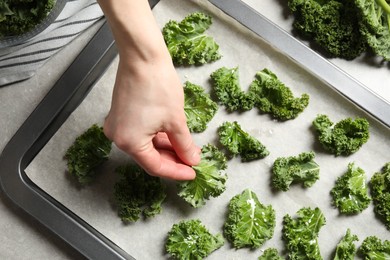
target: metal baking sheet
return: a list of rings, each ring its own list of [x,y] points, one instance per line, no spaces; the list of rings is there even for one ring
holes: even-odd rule
[[[222,60],[200,67],[177,68],[182,81],[188,80],[203,87],[210,93],[209,74],[222,66],[232,67],[239,66],[241,86],[247,87],[258,70],[269,67],[297,95],[307,92],[310,96],[310,106],[296,119],[284,122],[278,122],[254,109],[244,113],[227,113],[222,106],[205,132],[194,136],[195,141],[200,145],[217,142],[216,128],[224,121],[238,121],[242,127],[266,145],[271,154],[264,159],[242,164],[238,158],[229,161],[227,189],[220,197],[211,199],[202,208],[194,209],[176,196],[176,182],[165,181],[169,188],[168,199],[161,214],[150,220],[124,225],[118,217],[112,202],[113,185],[117,178],[114,172],[115,167],[127,162],[129,158],[115,147],[108,162],[101,168],[101,173],[95,183],[83,188],[78,187],[67,174],[63,155],[73,140],[93,123],[102,123],[108,111],[118,59],[114,62],[85,98],[71,93],[63,93],[59,96],[46,98],[49,107],[60,103],[61,118],[43,113],[43,109],[36,110],[11,145],[23,145],[17,149],[8,149],[8,155],[0,162],[0,170],[6,159],[13,158],[8,173],[17,175],[20,179],[8,181],[8,185],[28,190],[19,194],[11,194],[25,204],[30,204],[27,211],[39,219],[85,255],[93,259],[94,250],[103,248],[111,258],[163,259],[168,257],[163,250],[167,233],[173,224],[183,219],[199,218],[214,233],[221,233],[230,198],[248,187],[257,193],[262,204],[272,205],[276,211],[277,222],[274,237],[257,250],[233,249],[227,241],[224,246],[212,254],[208,259],[256,259],[264,248],[275,247],[282,251],[284,247],[281,239],[282,219],[285,214],[294,215],[300,207],[317,206],[325,213],[327,223],[321,230],[319,240],[322,254],[325,260],[330,257],[338,241],[349,227],[362,240],[369,235],[376,235],[384,240],[390,232],[374,216],[372,205],[361,214],[354,216],[341,216],[331,205],[329,192],[336,178],[345,172],[349,162],[354,162],[365,170],[368,178],[390,160],[388,156],[390,131],[388,117],[390,108],[378,98],[352,79],[247,6],[238,0],[221,1],[196,1],[162,0],[152,9],[161,28],[169,19],[180,20],[192,11],[204,11],[213,16],[213,25],[207,33],[211,35],[220,43]],[[370,140],[354,155],[347,157],[335,157],[326,153],[316,144],[315,137],[310,126],[316,115],[321,113],[327,113],[333,121],[337,121],[348,116],[354,117],[359,116],[367,118],[370,122]],[[276,157],[294,155],[307,150],[313,150],[317,153],[316,160],[321,167],[320,179],[312,188],[304,189],[300,186],[294,186],[287,192],[273,193],[270,188],[270,170]],[[360,92],[365,94],[350,97],[343,85],[354,86],[353,92]],[[10,187],[2,180],[3,190],[10,192]],[[324,68],[326,73],[321,73],[314,68]],[[38,128],[30,134],[31,124]],[[38,117],[44,123],[38,124],[34,122]],[[368,107],[364,100],[370,100]]]

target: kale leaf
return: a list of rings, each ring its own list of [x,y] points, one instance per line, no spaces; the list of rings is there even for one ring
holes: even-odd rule
[[[107,160],[111,151],[112,143],[103,133],[103,128],[95,124],[92,125],[92,126],[79,136],[76,139],[72,145],[67,150],[65,154],[65,158],[67,161],[68,172],[81,184],[87,184],[93,181],[97,175],[97,171],[94,170]]]
[[[354,5],[353,1],[335,0],[288,0],[288,6],[294,17],[293,26],[300,35],[304,38],[312,40],[320,46],[329,56],[343,58],[349,60],[356,58],[367,49],[367,45],[360,31],[359,22],[359,18]]]
[[[227,167],[227,160],[224,154],[214,145],[209,144],[202,147],[201,160],[199,164],[193,167],[196,173],[196,176],[194,180],[182,181],[178,183],[178,195],[191,205],[192,207],[197,208],[203,206],[210,197],[217,197],[225,191],[226,187],[227,176],[224,171]]]
[[[384,0],[353,0],[356,6],[358,11],[359,21],[359,25],[360,31],[369,46],[376,55],[382,56],[385,60],[390,61],[390,6],[388,1]]]
[[[172,58],[173,62],[177,65],[198,65],[212,62],[218,60],[221,56],[219,53],[219,46],[212,37],[206,35],[205,32],[212,24],[212,17],[201,12],[196,12],[188,15],[179,23],[176,21],[169,21],[164,27],[162,31],[164,39]]]
[[[355,256],[357,250],[354,242],[359,240],[357,236],[352,234],[351,233],[350,229],[347,229],[347,232],[337,245],[334,260],[353,260]]]
[[[333,200],[333,204],[338,208],[341,213],[348,214],[356,214],[361,212],[369,206],[371,199],[368,194],[368,188],[366,184],[366,178],[364,170],[357,166],[353,163],[349,163],[348,167],[348,171],[341,176],[337,178],[335,185],[330,192],[332,196]]]
[[[284,240],[285,240],[289,258],[292,259],[305,259],[322,260],[322,259],[318,242],[318,237],[321,227],[325,225],[326,220],[321,210],[317,206],[314,210],[308,207],[306,208],[301,208],[297,213],[298,217],[293,218],[288,214],[284,216],[283,221],[283,226],[282,235]]]
[[[255,101],[254,96],[242,90],[240,84],[239,80],[238,67],[230,68],[223,67],[218,69],[211,74],[211,79],[213,84],[213,88],[215,95],[220,103],[224,105],[229,112],[245,110],[249,110],[253,108]]]
[[[27,32],[31,30],[41,22],[50,12],[53,8],[55,4],[55,0],[17,0],[19,1],[11,0],[2,0],[0,3],[0,38],[8,36],[13,36],[22,34]]]
[[[313,126],[316,131],[318,135],[318,140],[326,150],[337,156],[342,155],[350,155],[356,152],[368,141],[369,137],[369,122],[364,118],[357,118],[354,120],[351,118],[347,118],[342,120],[335,124],[331,121],[327,115],[322,114],[317,116],[313,122]]]
[[[223,238],[221,234],[214,235],[203,225],[199,219],[193,219],[191,220],[181,221],[177,224],[174,224],[171,229],[168,233],[168,237],[165,246],[166,250],[174,259],[187,260],[197,259],[201,259],[205,258],[224,244]]]
[[[275,225],[275,212],[271,205],[267,206],[260,203],[256,194],[252,191],[246,188],[242,193],[235,196],[230,200],[228,216],[224,226],[224,235],[233,245],[236,249],[244,247],[258,248],[273,236]]]
[[[218,104],[213,101],[208,94],[204,92],[204,89],[200,86],[191,83],[187,81],[184,86],[184,97],[185,95],[184,110],[186,115],[187,121],[187,126],[191,132],[203,132],[207,128],[207,124],[212,120],[218,109]]]
[[[273,187],[279,190],[285,191],[289,190],[290,186],[293,182],[302,182],[304,187],[311,187],[319,178],[320,167],[314,160],[315,156],[315,152],[304,152],[296,156],[284,157],[280,157],[276,159],[273,165],[272,172],[272,183]]]
[[[241,160],[245,162],[249,161],[263,158],[270,154],[269,152],[263,144],[258,140],[253,137],[242,129],[240,125],[235,121],[233,122],[225,122],[219,127],[218,132],[220,142],[233,156],[237,155],[241,155]]]
[[[295,98],[290,88],[280,81],[274,73],[266,68],[256,73],[255,80],[251,84],[249,88],[249,93],[255,100],[255,105],[262,113],[270,113],[275,118],[281,120],[287,120],[296,118],[309,104],[309,95],[305,93],[299,97]]]
[[[384,165],[381,172],[376,172],[371,178],[369,184],[372,198],[374,205],[374,210],[375,212],[383,222],[390,231],[390,161]]]
[[[135,164],[128,164],[116,168],[116,172],[122,177],[114,184],[114,199],[118,210],[118,214],[122,221],[126,223],[139,221],[141,213],[145,218],[149,218],[161,213],[162,209],[162,203],[164,202],[167,195],[165,186],[161,179],[157,177],[151,176],[145,172],[142,168]]]
[[[285,259],[281,256],[279,254],[278,250],[275,248],[267,248],[263,253],[262,255],[258,257],[258,260],[283,260]]]
[[[378,237],[374,236],[368,236],[363,242],[359,249],[359,252],[363,255],[364,259],[369,260],[386,260],[390,259],[390,241],[386,240],[382,242]]]

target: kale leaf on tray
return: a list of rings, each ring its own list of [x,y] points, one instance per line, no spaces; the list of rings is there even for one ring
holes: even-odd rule
[[[368,141],[369,137],[369,122],[364,118],[355,118],[357,119],[347,118],[341,120],[335,124],[330,120],[328,116],[324,114],[319,114],[313,122],[313,126],[315,130],[318,135],[318,140],[322,145],[324,149],[337,156],[342,155],[347,156],[352,154],[356,152]]]
[[[390,230],[390,161],[384,165],[381,172],[376,172],[371,178],[369,184],[372,198],[374,205],[374,211],[384,223],[388,230]]]
[[[283,217],[283,228],[282,233],[284,241],[285,240],[289,258],[292,259],[305,259],[322,260],[320,249],[318,242],[318,237],[321,227],[325,225],[326,221],[325,217],[321,210],[317,207],[313,209],[309,207],[305,207],[298,210],[296,219],[287,214]]]
[[[242,90],[240,84],[239,80],[238,67],[232,68],[221,67],[215,71],[210,75],[214,92],[219,102],[224,105],[229,112],[250,110],[253,108],[255,101],[254,96]]]
[[[253,97],[255,101],[255,106],[263,113],[268,113],[278,120],[287,120],[296,118],[309,104],[309,95],[305,93],[300,96],[295,98],[290,88],[285,85],[273,72],[266,68],[256,73],[255,80],[251,84],[249,88],[249,95]]]
[[[258,257],[258,259],[256,260],[283,260],[286,259],[279,255],[279,254],[278,250],[275,248],[268,248],[266,249],[265,249],[262,255]]]
[[[297,182],[302,182],[304,187],[311,187],[319,178],[320,167],[314,160],[315,156],[315,152],[303,152],[297,156],[281,157],[277,158],[274,163],[272,169],[272,184],[275,189],[285,191],[289,190],[291,184]]]
[[[203,132],[207,128],[207,124],[212,120],[218,109],[218,104],[214,102],[201,86],[196,85],[191,83],[187,81],[184,85],[184,97],[185,95],[184,110],[186,115],[187,121],[187,126],[191,132]]]
[[[357,235],[352,234],[350,229],[347,229],[346,233],[337,245],[335,253],[334,260],[353,260],[355,257],[357,249],[354,242],[355,242],[359,240],[357,236]]]
[[[166,251],[175,259],[185,260],[200,259],[204,259],[214,251],[220,248],[224,244],[224,240],[221,234],[213,235],[199,219],[182,220],[178,224],[174,224],[171,229],[168,233],[168,237],[165,246]]]
[[[333,204],[338,208],[341,213],[348,214],[356,214],[361,212],[369,206],[371,199],[368,194],[368,187],[366,183],[366,176],[364,170],[357,166],[353,163],[349,163],[347,172],[346,172],[341,176],[337,178],[335,185],[330,192],[332,196],[333,200]]]
[[[145,218],[149,218],[161,213],[162,209],[162,204],[165,200],[167,195],[165,185],[159,177],[152,176],[145,172],[142,168],[135,164],[126,164],[128,165],[123,165],[116,168],[116,172],[120,175],[120,179],[114,184],[114,199],[117,209],[118,215],[124,223],[136,222],[140,219],[141,213]]]
[[[212,17],[202,12],[196,12],[188,15],[180,22],[170,20],[164,27],[162,31],[164,39],[172,58],[173,62],[177,65],[199,65],[215,61],[221,58],[219,51],[219,45],[215,42],[213,38],[205,34],[205,31],[212,25]]]
[[[271,205],[266,206],[261,203],[255,193],[249,189],[245,189],[243,192],[235,196],[230,200],[229,205],[228,217],[224,225],[224,235],[232,244],[237,249],[247,247],[254,249],[259,247],[272,237],[274,233],[275,223],[275,211]]]
[[[203,206],[210,197],[217,197],[225,191],[226,187],[227,176],[224,170],[227,168],[227,160],[224,154],[214,145],[209,144],[202,147],[201,160],[199,164],[195,166],[192,166],[196,173],[196,176],[194,180],[182,181],[178,183],[178,195],[191,205],[192,207],[197,208]]]
[[[107,160],[111,151],[112,143],[103,133],[103,128],[95,124],[92,125],[92,126],[79,136],[76,139],[72,145],[67,150],[65,154],[65,158],[67,161],[68,172],[81,184],[87,184],[93,181],[96,177],[97,173],[96,168]]]
[[[240,125],[235,121],[233,122],[224,122],[218,129],[219,140],[222,145],[227,149],[230,154],[234,156],[239,155],[241,156],[241,160],[245,162],[249,161],[263,158],[269,155],[269,152],[265,146],[258,140],[242,129]]]
[[[369,236],[363,241],[361,247],[360,245],[359,251],[366,260],[386,260],[390,259],[390,240],[386,240],[382,241],[382,240],[375,236]]]

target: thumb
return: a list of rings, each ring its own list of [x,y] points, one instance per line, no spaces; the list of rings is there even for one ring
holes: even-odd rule
[[[174,150],[179,158],[186,164],[193,166],[199,163],[201,158],[200,153],[201,155],[201,150],[193,141],[193,140],[190,132],[185,122],[184,126],[183,124],[179,125],[175,128],[168,132],[166,132]]]

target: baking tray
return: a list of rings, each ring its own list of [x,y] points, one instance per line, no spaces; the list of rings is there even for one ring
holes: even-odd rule
[[[87,96],[92,88],[116,56],[116,50],[108,26],[104,25],[29,117],[6,146],[0,158],[0,180],[3,191],[14,202],[85,256],[92,259],[132,259],[135,252],[128,252],[107,236],[56,199],[39,186],[26,174],[25,170]],[[355,114],[368,116],[375,127],[376,134],[385,131],[385,136],[389,137],[390,115],[390,105],[355,80],[301,43],[239,0],[211,0],[210,2],[261,38],[288,58],[293,60],[329,87],[344,97],[336,99],[342,103],[347,97]],[[297,197],[317,196],[308,192],[304,194],[297,193]],[[376,168],[371,168],[369,172],[380,169],[383,165],[379,164]],[[223,208],[210,201],[210,207]],[[149,1],[152,7],[160,1]],[[272,128],[264,128],[270,136]],[[192,211],[188,210],[185,214],[188,218]],[[312,200],[308,200],[308,205],[315,205]],[[261,254],[252,252],[242,251],[247,254]],[[282,195],[289,196],[294,193],[287,193]],[[349,220],[343,219],[346,226]],[[241,186],[237,179],[236,186]],[[280,239],[275,231],[275,238]],[[225,198],[232,194],[226,193]],[[270,160],[265,162],[269,165]]]

